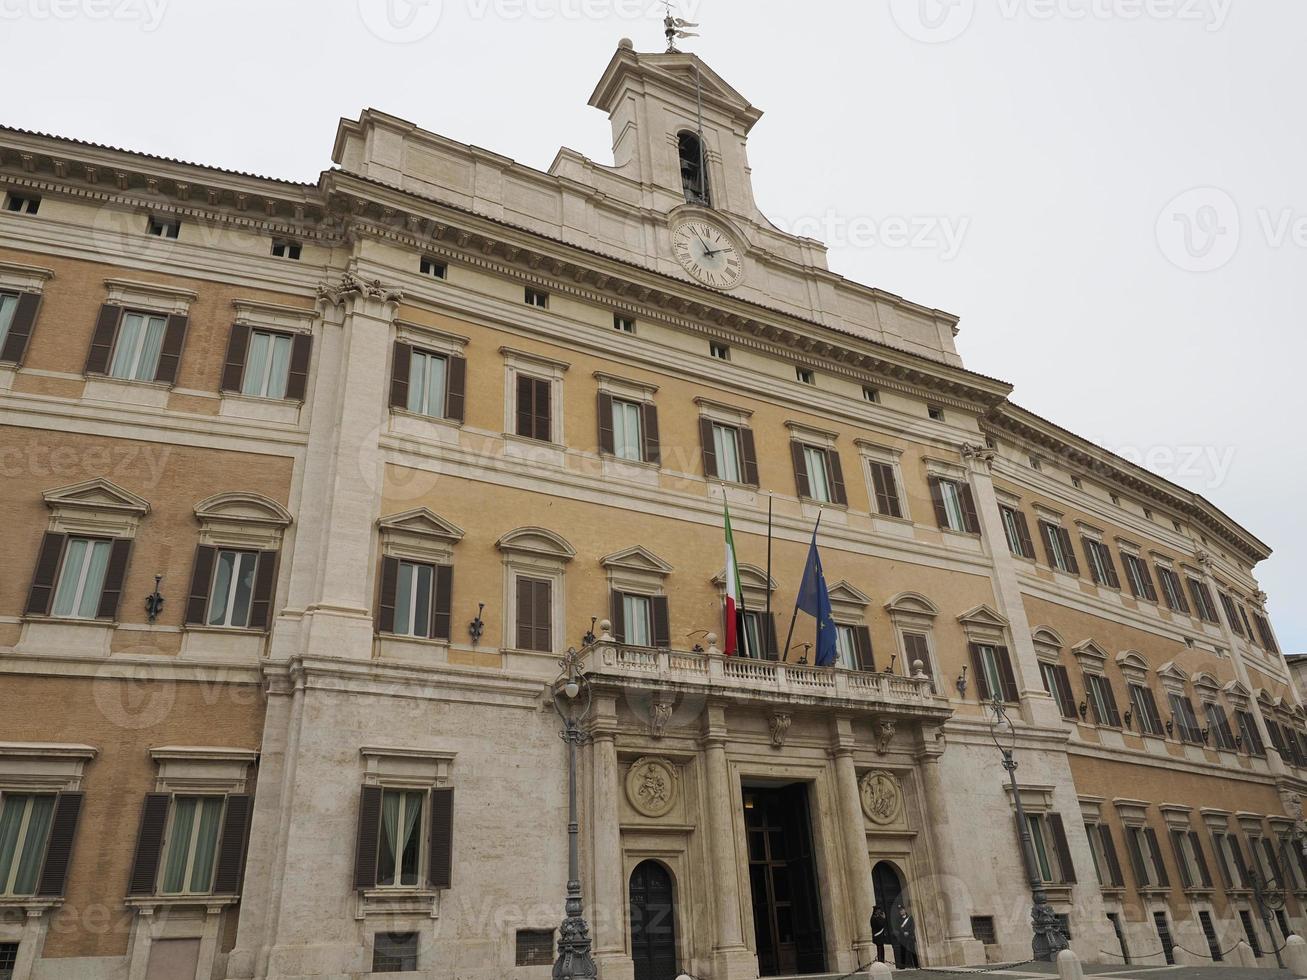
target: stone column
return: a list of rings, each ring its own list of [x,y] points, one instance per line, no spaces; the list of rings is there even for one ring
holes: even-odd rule
[[[942,908],[945,932],[943,945],[947,962],[952,965],[975,965],[985,963],[985,948],[972,934],[970,920],[973,909],[967,884],[959,877],[954,834],[966,831],[954,825],[950,818],[949,803],[939,765],[940,753],[930,746],[918,756],[918,766],[934,856],[936,889]]]
[[[616,709],[614,696],[602,696],[596,699],[594,713],[596,721],[591,733],[592,804],[590,810],[590,829],[592,844],[593,900],[591,906],[591,918],[594,928],[594,955],[602,980],[631,980],[635,974],[633,961],[626,951],[625,874],[622,853],[620,825],[620,773],[615,744]]]
[[[843,839],[845,848],[844,862],[851,901],[854,926],[852,935],[854,962],[839,968],[844,971],[874,960],[870,919],[875,901],[865,822],[853,753],[851,726],[848,719],[836,719],[833,755]]]
[[[733,815],[740,793],[739,783],[731,777],[726,754],[726,730],[724,712],[722,705],[709,705],[705,710],[703,744],[706,769],[706,807],[708,814],[709,836],[708,842],[713,876],[713,898],[715,907],[714,980],[730,980],[758,977],[757,957],[743,942],[738,864]]]

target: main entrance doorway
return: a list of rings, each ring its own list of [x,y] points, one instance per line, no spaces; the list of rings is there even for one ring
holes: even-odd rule
[[[655,861],[645,861],[636,867],[632,874],[629,885],[629,900],[632,954],[635,980],[674,980],[678,973],[677,967],[673,884],[670,874],[663,865]]]
[[[745,819],[748,838],[750,878],[756,945],[762,977],[826,972],[826,965],[820,907],[818,902],[807,783],[797,783],[786,786],[745,786],[743,790]]]

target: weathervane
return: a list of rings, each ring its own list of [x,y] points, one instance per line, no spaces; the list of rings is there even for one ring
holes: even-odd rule
[[[700,36],[696,33],[686,30],[688,28],[698,27],[698,24],[673,16],[671,0],[665,0],[667,15],[664,22],[666,35],[668,43],[667,53],[679,53],[675,43],[677,39],[683,39]]]

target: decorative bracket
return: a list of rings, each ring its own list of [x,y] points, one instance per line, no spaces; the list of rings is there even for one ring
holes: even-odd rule
[[[792,723],[792,716],[787,713],[776,712],[769,717],[769,728],[773,746],[778,749],[783,747]]]
[[[340,305],[349,297],[356,296],[374,299],[384,302],[399,302],[405,297],[402,289],[384,286],[379,279],[366,280],[352,273],[344,272],[336,285],[320,284],[317,288],[318,299],[324,300],[332,305]]]

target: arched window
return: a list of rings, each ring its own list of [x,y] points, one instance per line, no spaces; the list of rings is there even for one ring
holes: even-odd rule
[[[689,131],[681,131],[678,136],[678,149],[684,192],[687,203],[711,206],[710,194],[707,175],[706,154],[702,141],[698,135]]]

